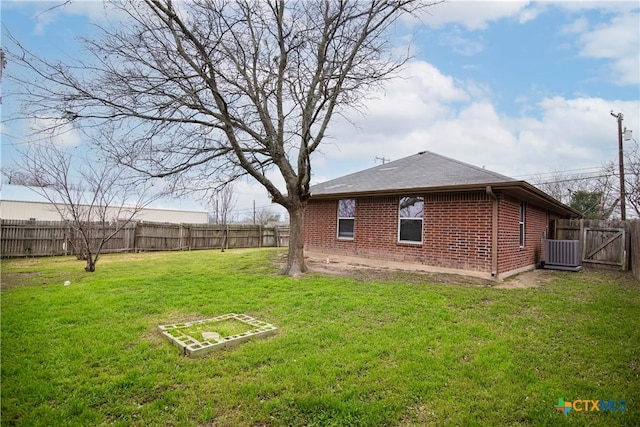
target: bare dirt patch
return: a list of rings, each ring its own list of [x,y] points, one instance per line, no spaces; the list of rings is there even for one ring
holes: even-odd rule
[[[545,284],[551,283],[557,275],[557,272],[552,270],[536,269],[510,277],[501,282],[496,283],[494,287],[501,289],[516,289],[535,288]]]
[[[37,272],[23,272],[19,273],[3,273],[0,278],[0,289],[10,289],[18,287],[23,286],[27,280],[31,278],[40,276],[41,274]]]
[[[361,281],[384,281],[418,283],[426,282],[440,284],[491,287],[502,289],[520,289],[535,288],[553,281],[557,275],[555,271],[538,269],[516,275],[499,282],[478,277],[436,272],[431,272],[414,268],[410,264],[382,262],[372,259],[357,258],[345,256],[333,255],[309,254],[305,260],[310,272],[347,277]]]
[[[374,281],[383,281],[413,283],[422,283],[426,282],[433,283],[451,285],[481,286],[486,287],[494,286],[494,282],[483,278],[435,272],[430,272],[413,268],[409,265],[404,269],[402,263],[385,263],[390,265],[381,266],[379,261],[371,259],[364,259],[333,255],[329,257],[314,255],[306,257],[305,261],[310,272],[314,273],[341,276],[365,282]]]

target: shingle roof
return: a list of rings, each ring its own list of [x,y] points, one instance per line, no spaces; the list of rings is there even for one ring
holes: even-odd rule
[[[311,197],[322,195],[358,193],[374,193],[400,190],[437,188],[453,186],[498,183],[515,181],[513,178],[427,151],[423,151],[417,154],[328,181],[310,187]]]

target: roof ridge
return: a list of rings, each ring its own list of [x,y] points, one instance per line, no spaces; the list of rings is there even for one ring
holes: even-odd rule
[[[318,194],[353,192],[388,190],[393,189],[405,189],[421,187],[436,187],[476,183],[503,182],[512,182],[514,179],[490,170],[454,159],[429,151],[424,150],[412,155],[388,162],[312,185],[311,192]]]
[[[337,179],[341,179],[349,177],[353,175],[358,174],[376,169],[387,167],[391,164],[421,155],[427,154],[441,158],[446,160],[452,162],[481,171],[485,173],[489,173],[497,177],[504,178],[511,180],[515,180],[515,179],[491,170],[468,163],[427,150],[423,150],[413,154],[378,165],[375,165],[368,168],[359,170],[354,172],[324,181],[323,184]]]
[[[511,180],[515,180],[515,179],[505,175],[499,173],[492,170],[481,167],[452,158],[434,152],[428,151],[423,151],[418,153],[419,154],[429,153],[435,156],[457,163],[466,166],[473,168],[479,171],[496,175],[503,178],[507,178]]]

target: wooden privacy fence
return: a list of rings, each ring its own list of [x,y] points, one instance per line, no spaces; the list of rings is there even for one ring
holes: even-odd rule
[[[250,225],[184,224],[177,224],[142,222],[129,223],[119,231],[105,244],[102,253],[123,252],[236,248],[263,247],[279,247],[288,245],[289,227]],[[33,256],[77,255],[78,239],[73,230],[66,222],[2,220],[0,226],[0,249],[2,258]],[[116,231],[115,225],[108,225],[103,229],[97,223],[93,231],[95,235]]]
[[[640,229],[633,229],[633,221],[607,220],[559,220],[555,222],[553,233],[555,239],[562,240],[580,240],[580,260],[582,265],[594,267],[598,266],[626,270],[633,266],[640,270],[640,259],[634,255],[638,253],[638,247],[635,251],[630,247],[633,237]]]
[[[640,281],[640,220],[629,220],[630,240],[630,266],[633,274],[638,281]]]

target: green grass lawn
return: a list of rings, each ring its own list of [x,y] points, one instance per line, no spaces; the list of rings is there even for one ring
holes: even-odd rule
[[[640,288],[630,275],[607,273],[554,273],[554,281],[533,289],[500,289],[466,285],[462,276],[459,285],[432,284],[411,274],[372,276],[362,280],[312,274],[296,280],[278,275],[275,261],[281,251],[266,249],[105,255],[94,273],[84,273],[82,263],[72,258],[2,260],[1,341],[1,416],[3,425],[137,425],[304,426],[519,425],[640,425]],[[213,317],[231,312],[244,313],[277,326],[279,334],[195,359],[185,357],[156,331],[158,325]],[[626,412],[570,411],[567,416],[553,409],[559,400],[626,400]]]

